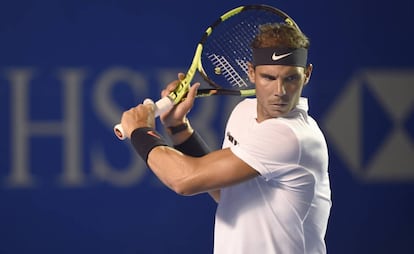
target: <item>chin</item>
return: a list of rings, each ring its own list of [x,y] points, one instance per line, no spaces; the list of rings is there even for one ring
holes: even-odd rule
[[[272,118],[275,118],[284,116],[286,113],[284,112],[279,111],[275,112],[272,112],[271,115]]]

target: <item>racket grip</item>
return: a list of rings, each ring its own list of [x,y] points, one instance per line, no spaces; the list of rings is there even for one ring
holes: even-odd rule
[[[167,96],[155,102],[155,110],[154,108],[155,117],[157,117],[169,110],[174,106],[174,101],[170,98]],[[114,126],[114,132],[117,137],[121,140],[127,139],[123,129],[121,124],[119,123]],[[154,104],[154,102],[150,99],[145,99],[143,103],[146,104]]]

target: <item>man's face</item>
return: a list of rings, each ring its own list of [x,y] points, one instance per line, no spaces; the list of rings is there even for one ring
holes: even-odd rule
[[[256,88],[257,108],[257,121],[260,122],[272,118],[283,116],[292,110],[297,104],[301,95],[303,87],[309,80],[312,69],[312,64],[305,69],[301,67],[278,65],[260,65],[253,69],[251,65],[249,65],[249,77],[251,82],[255,84]]]

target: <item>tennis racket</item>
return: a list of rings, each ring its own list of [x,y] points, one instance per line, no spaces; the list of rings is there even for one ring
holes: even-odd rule
[[[155,115],[156,117],[170,109],[184,99],[189,90],[190,84],[196,73],[198,72],[210,87],[206,89],[198,89],[197,97],[217,95],[254,96],[255,94],[254,84],[249,81],[247,63],[252,61],[252,51],[250,45],[257,33],[260,25],[268,23],[279,23],[284,22],[300,30],[297,24],[287,14],[280,10],[271,6],[265,5],[248,5],[235,8],[225,13],[211,25],[207,28],[198,44],[190,67],[187,72],[185,77],[171,94],[155,102]],[[114,128],[114,132],[119,139],[123,140],[125,137],[121,124],[117,124]]]

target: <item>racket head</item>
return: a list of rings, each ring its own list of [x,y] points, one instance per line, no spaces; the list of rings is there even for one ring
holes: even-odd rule
[[[255,95],[254,84],[250,82],[248,75],[248,68],[247,63],[252,61],[252,53],[251,44],[259,30],[259,26],[268,23],[287,23],[300,31],[300,29],[293,19],[284,12],[274,7],[266,5],[247,5],[235,8],[225,13],[210,26],[206,31],[199,44],[203,46],[202,47],[197,64],[199,73],[212,89],[200,89],[198,96],[207,96],[217,94],[247,96]]]

